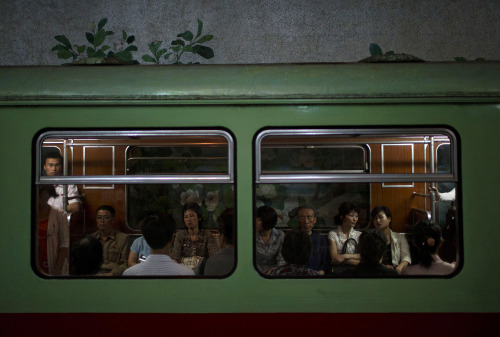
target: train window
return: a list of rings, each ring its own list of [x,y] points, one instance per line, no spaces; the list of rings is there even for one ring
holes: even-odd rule
[[[255,136],[255,187],[254,192],[256,225],[254,252],[255,267],[264,277],[317,277],[323,275],[330,277],[385,277],[426,273],[433,277],[453,274],[459,261],[457,203],[443,204],[445,185],[455,201],[459,175],[457,162],[458,146],[455,134],[450,130],[441,128],[413,129],[380,128],[324,129],[275,129],[263,130]],[[431,255],[414,247],[411,241],[418,241],[424,228],[431,228],[445,239],[439,251],[430,248]],[[360,252],[366,240],[389,242],[382,252],[383,264],[370,265],[368,257],[362,258]],[[302,251],[293,251],[301,241],[313,243],[306,262]],[[440,258],[444,267],[436,263],[427,269],[427,255],[436,260]],[[386,220],[376,220],[383,212]]]
[[[161,225],[168,229],[165,237],[173,237],[167,247],[170,258],[179,262],[169,271],[184,276],[227,277],[235,267],[234,252],[232,265],[215,265],[208,258],[222,248],[234,248],[235,227],[234,142],[232,135],[224,130],[96,130],[90,131],[50,131],[42,133],[36,140],[36,154],[35,177],[37,214],[38,222],[33,228],[34,237],[32,258],[34,270],[43,277],[93,275],[104,276],[141,275],[137,268],[125,271],[131,265],[139,264],[148,256],[151,249],[142,235],[142,229]],[[102,260],[96,270],[81,270],[78,258],[82,239],[87,244],[94,240],[88,236],[97,238],[102,249]]]

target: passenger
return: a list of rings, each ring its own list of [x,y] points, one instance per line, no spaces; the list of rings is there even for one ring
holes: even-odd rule
[[[112,228],[115,212],[113,206],[103,205],[97,209],[96,216],[96,223],[98,230],[92,234],[95,237],[99,240],[103,247],[103,262],[97,275],[106,276],[117,276],[122,275],[123,271],[127,268],[127,259],[129,251],[129,244],[128,235]]]
[[[330,265],[328,254],[328,246],[326,237],[321,235],[319,232],[313,230],[317,220],[316,215],[316,211],[313,206],[309,205],[298,207],[297,214],[297,218],[300,230],[301,231],[308,234],[312,243],[312,253],[306,267],[318,271],[320,275],[324,275],[327,271]]]
[[[377,206],[371,211],[371,216],[374,227],[386,237],[388,243],[384,252],[383,263],[387,268],[395,269],[400,274],[407,265],[411,263],[411,259],[409,246],[404,234],[393,232],[391,229],[392,215],[388,207],[384,206]]]
[[[386,268],[381,262],[388,243],[386,238],[380,231],[372,229],[368,229],[361,234],[359,238],[359,245],[360,263],[355,268],[344,271],[341,275],[351,277],[360,277],[395,276],[399,275],[397,271],[391,268]]]
[[[73,273],[76,275],[95,275],[99,270],[102,264],[103,260],[103,249],[101,243],[95,237],[91,235],[87,235],[76,243],[71,250]]]
[[[47,176],[61,176],[62,172],[62,168],[63,158],[58,150],[54,150],[45,155],[43,163],[43,167],[45,171]],[[67,185],[67,212],[77,212],[81,210],[81,204],[77,187],[74,185]],[[64,210],[63,201],[64,189],[64,185],[55,185],[56,195],[50,198],[48,202],[52,207],[59,209]]]
[[[282,253],[286,263],[278,266],[269,268],[264,271],[265,274],[275,276],[318,276],[321,274],[317,271],[306,267],[306,265],[309,261],[312,250],[312,243],[309,235],[305,232],[301,232],[296,230],[292,230],[285,235],[282,247]]]
[[[68,262],[67,258],[69,246],[69,229],[68,220],[66,212],[52,207],[48,204],[48,200],[52,197],[56,196],[56,192],[53,185],[40,185],[38,192],[38,265],[40,271],[48,275],[68,275]]]
[[[134,240],[131,246],[128,258],[128,267],[131,267],[141,262],[145,261],[150,254],[151,253],[151,249],[145,240],[144,236],[140,236]]]
[[[418,249],[420,264],[409,266],[402,273],[406,275],[447,275],[453,272],[455,265],[454,263],[443,262],[438,255],[438,252],[442,245],[443,241],[440,227],[428,221],[424,220],[417,223],[413,235],[413,245]]]
[[[337,218],[340,224],[336,230],[330,231],[328,235],[329,245],[329,250],[333,268],[331,269],[335,273],[340,273],[345,270],[350,269],[359,264],[360,260],[360,256],[357,252],[357,247],[361,233],[354,229],[358,221],[360,212],[358,207],[349,202],[344,202],[339,206]]]
[[[218,249],[217,242],[210,232],[210,231],[201,229],[202,227],[202,212],[200,206],[196,203],[191,202],[184,205],[182,210],[186,230],[177,231],[171,256],[174,260],[187,266],[196,273],[199,266],[203,260],[216,253]]]
[[[194,275],[194,271],[184,265],[176,263],[168,255],[173,242],[173,238],[176,228],[175,222],[171,218],[158,215],[150,215],[141,222],[141,228],[144,237],[147,243],[151,248],[151,253],[144,262],[135,265],[125,270],[123,276],[156,276],[179,275]]]
[[[455,201],[456,197],[456,193],[455,188],[454,188],[448,192],[446,192],[440,193],[436,187],[429,187],[429,192],[433,191],[436,193],[437,201]]]
[[[262,206],[257,209],[256,214],[256,263],[259,270],[262,271],[268,268],[284,264],[285,262],[281,253],[281,248],[285,234],[280,230],[274,228],[278,219],[277,214],[273,208],[266,206]]]
[[[235,261],[235,254],[233,241],[234,239],[233,231],[234,223],[234,211],[232,208],[228,208],[218,217],[219,230],[221,245],[221,249],[216,254],[209,257],[206,261],[204,268],[203,274],[208,276],[225,275],[229,274],[234,267]]]

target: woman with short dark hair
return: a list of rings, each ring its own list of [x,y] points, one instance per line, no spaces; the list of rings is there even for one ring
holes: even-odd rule
[[[257,209],[255,222],[256,230],[256,264],[260,271],[262,271],[267,268],[279,265],[284,264],[284,260],[281,253],[281,248],[284,238],[284,233],[281,231],[274,228],[277,222],[278,217],[274,209],[268,206],[262,206]]]

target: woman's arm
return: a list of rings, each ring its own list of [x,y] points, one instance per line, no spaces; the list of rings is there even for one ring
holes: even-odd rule
[[[128,267],[129,267],[133,266],[137,264],[138,256],[139,255],[135,252],[131,250],[130,251],[127,263],[128,263]]]
[[[332,260],[332,264],[336,265],[340,264],[344,262],[344,257],[341,255],[337,253],[337,246],[335,240],[333,240],[329,238],[328,240],[329,242],[329,248],[330,256]]]

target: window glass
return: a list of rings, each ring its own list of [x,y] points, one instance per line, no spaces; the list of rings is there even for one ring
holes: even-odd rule
[[[436,128],[424,129],[381,129],[358,128],[354,129],[275,129],[261,131],[255,138],[255,245],[254,252],[256,269],[265,277],[355,277],[359,276],[382,277],[401,276],[407,272],[413,275],[420,265],[422,255],[413,245],[417,232],[426,225],[423,220],[439,226],[445,240],[441,252],[444,261],[452,263],[457,262],[458,243],[457,228],[456,205],[445,204],[433,192],[431,188],[445,186],[452,190],[458,185],[457,146],[455,136],[450,130]],[[391,231],[405,243],[392,252],[387,250],[383,251],[384,261],[379,275],[361,275],[356,265],[370,260],[361,258],[361,234],[365,238],[384,234],[385,240]],[[290,247],[299,246],[300,238],[297,232],[308,234],[312,247],[307,263],[300,263],[300,251],[291,251]],[[386,224],[377,222],[378,206],[383,206],[391,212],[386,217]],[[447,268],[444,274],[432,269],[429,276],[451,275],[456,268]],[[267,212],[276,214],[276,226],[265,220]]]
[[[234,195],[234,150],[233,137],[224,130],[136,130],[104,131],[50,131],[39,135],[36,144],[36,161],[42,165],[35,165],[35,192],[37,201],[38,223],[34,224],[35,242],[33,249],[33,262],[36,272],[43,276],[82,276],[78,261],[78,252],[73,250],[80,247],[81,240],[89,235],[97,238],[103,250],[99,269],[86,273],[118,277],[123,275],[131,257],[135,264],[142,261],[151,253],[146,237],[142,237],[144,226],[152,222],[156,226],[168,227],[175,238],[168,247],[170,256],[182,264],[179,271],[174,263],[170,275],[190,276],[182,272],[183,268],[195,274],[221,277],[229,275],[235,264],[228,266],[213,265],[207,262],[208,258],[227,245],[232,248],[234,261]],[[189,223],[185,215],[192,211],[198,215]],[[224,217],[231,228],[220,226]],[[49,164],[57,168],[48,170]],[[208,269],[204,271],[205,261]]]

